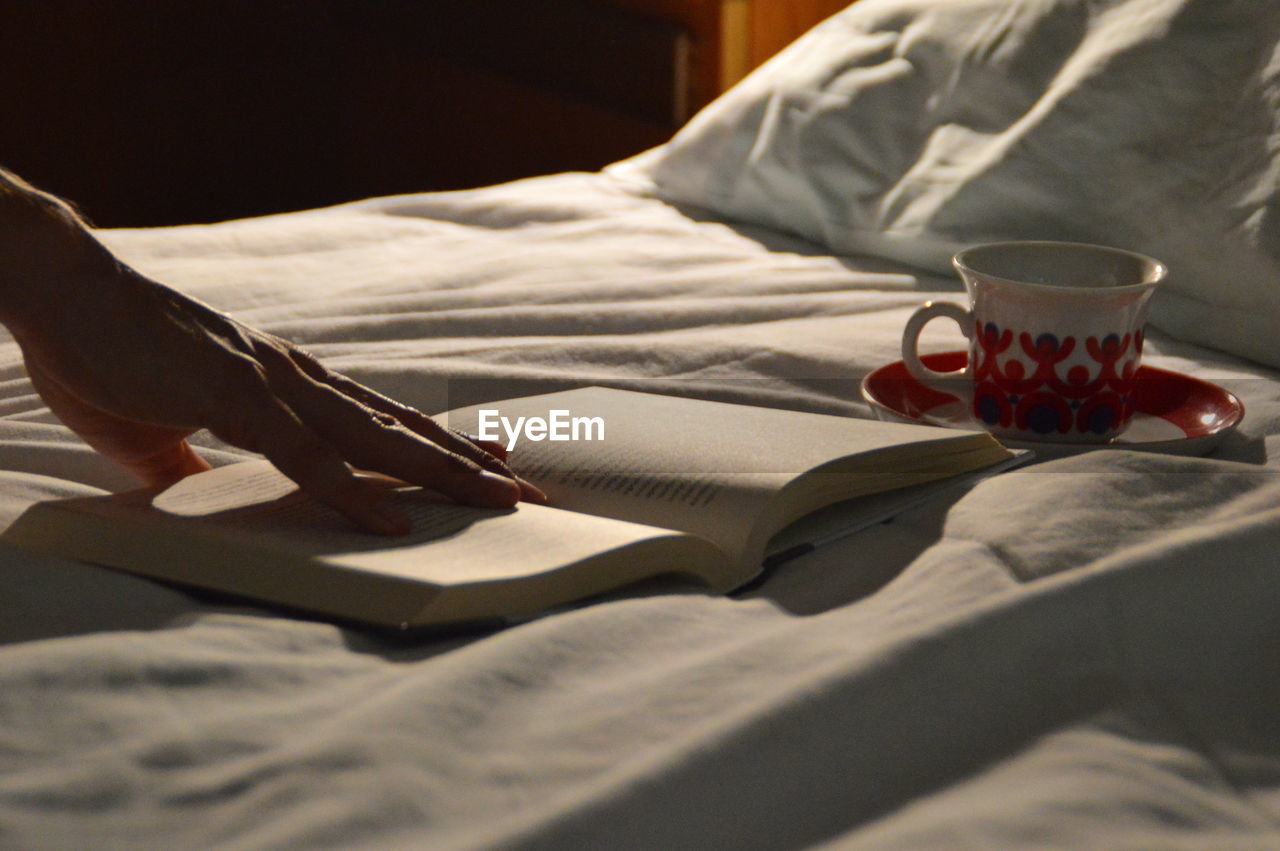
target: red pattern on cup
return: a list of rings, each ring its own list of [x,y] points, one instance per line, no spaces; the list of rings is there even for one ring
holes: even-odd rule
[[[1013,348],[1014,333],[990,323],[974,323],[973,416],[990,427],[1016,428],[1048,437],[1058,433],[1103,434],[1127,425],[1134,412],[1135,364],[1144,344],[1142,333],[1085,338],[1084,350],[1097,369],[1077,362],[1060,375],[1060,366],[1077,350],[1078,340],[1069,336],[1060,340],[1054,334],[1017,334],[1018,348]],[[998,356],[1007,356],[1002,366]]]

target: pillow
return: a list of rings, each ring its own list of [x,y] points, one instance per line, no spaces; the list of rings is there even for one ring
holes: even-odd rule
[[[1261,0],[861,0],[810,32],[700,113],[666,145],[641,162],[659,197],[712,209],[721,216],[791,232],[840,252],[880,256],[947,273],[951,254],[972,243],[1010,239],[1060,239],[1108,244],[1150,254],[1170,266],[1171,278],[1152,302],[1151,324],[1175,336],[1280,367],[1280,2]]]

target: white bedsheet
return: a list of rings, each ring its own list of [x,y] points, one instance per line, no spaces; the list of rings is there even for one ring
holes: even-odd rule
[[[108,571],[4,550],[0,563],[0,844],[9,847],[508,847],[795,848],[830,842],[853,848],[1131,847],[1265,848],[1280,842],[1280,375],[1155,337],[1148,362],[1220,381],[1245,399],[1247,420],[1211,460],[1099,451],[1010,473],[790,564],[749,599],[664,595],[591,606],[496,633],[404,643],[180,592]],[[959,287],[866,259],[825,257],[779,235],[726,226],[633,193],[612,177],[570,174],[463,193],[382,199],[333,209],[203,227],[103,233],[103,238],[143,270],[310,348],[340,370],[424,409],[593,381],[868,417],[855,389],[864,373],[895,358],[902,322],[927,293]],[[11,343],[0,345],[0,514],[11,519],[31,499],[129,486],[127,479],[70,437],[35,399]],[[205,443],[218,462],[236,454]]]

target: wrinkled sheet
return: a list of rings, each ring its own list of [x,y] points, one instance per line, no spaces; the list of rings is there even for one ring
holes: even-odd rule
[[[1154,335],[1148,362],[1212,379],[1238,392],[1249,408],[1244,426],[1207,459],[1099,450],[1006,473],[793,562],[744,599],[672,594],[601,602],[491,633],[398,640],[173,589],[96,567],[0,551],[0,843],[7,847],[800,848],[1186,847],[1275,848],[1280,832],[1280,375]],[[594,382],[865,417],[856,384],[868,371],[893,359],[907,313],[931,294],[958,298],[958,285],[864,258],[825,256],[805,244],[654,201],[603,175],[564,175],[461,193],[402,197],[214,226],[102,233],[104,239],[144,271],[308,347],[338,369],[428,411],[457,402]],[[0,514],[8,521],[33,499],[129,487],[128,480],[75,441],[34,397],[11,342],[0,347]],[[205,453],[220,463],[238,454],[202,438]]]

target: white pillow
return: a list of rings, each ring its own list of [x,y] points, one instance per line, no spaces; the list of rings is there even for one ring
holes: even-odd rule
[[[952,253],[975,242],[1024,238],[1090,241],[1146,252],[1168,263],[1172,278],[1153,302],[1151,323],[1176,336],[1280,367],[1280,2],[1264,0],[861,0],[803,37],[699,114],[644,166],[660,197],[713,209],[722,216],[789,231],[844,253],[867,253],[947,273]]]

